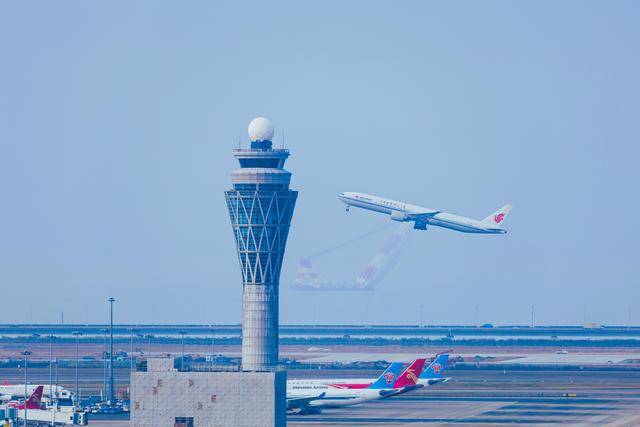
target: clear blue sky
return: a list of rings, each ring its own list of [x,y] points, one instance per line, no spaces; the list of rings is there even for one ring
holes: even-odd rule
[[[417,322],[419,303],[425,304],[425,323],[473,323],[475,304],[480,305],[480,321],[501,324],[528,323],[531,303],[541,324],[581,323],[586,306],[587,321],[613,324],[640,323],[640,289],[638,276],[639,148],[640,4],[634,1],[438,2],[159,2],[127,2],[3,2],[0,8],[0,178],[3,202],[0,206],[0,283],[2,287],[2,321],[56,322],[62,310],[68,322],[104,321],[107,296],[116,297],[118,322],[240,322],[240,275],[223,194],[236,163],[230,153],[252,117],[265,114],[275,122],[277,141],[285,128],[294,188],[300,191],[281,282],[281,322],[322,322],[364,322],[395,323]],[[505,224],[511,233],[503,236],[466,235],[436,228],[416,235],[393,271],[373,294],[302,294],[289,291],[300,258],[376,227],[388,219],[368,212],[345,213],[335,196],[338,191],[362,191],[480,218],[509,201],[516,206]],[[347,280],[355,276],[380,240],[350,248],[334,262],[322,266],[327,276]]]

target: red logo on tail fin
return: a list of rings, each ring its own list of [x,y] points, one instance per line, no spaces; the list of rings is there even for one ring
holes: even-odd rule
[[[395,374],[391,372],[386,372],[383,377],[388,384],[393,384],[393,383],[395,380],[396,376]]]
[[[496,223],[500,223],[504,220],[505,214],[503,213],[499,213],[494,216],[494,220]]]

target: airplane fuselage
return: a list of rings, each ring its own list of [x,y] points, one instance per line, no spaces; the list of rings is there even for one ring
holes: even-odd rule
[[[372,383],[371,379],[321,379],[313,380],[306,380],[302,381],[294,380],[288,380],[288,387],[297,387],[303,383],[304,383],[304,387],[310,387],[314,390],[320,390],[320,393],[329,389],[327,388],[338,389],[365,389],[370,386]],[[419,378],[418,383],[426,387],[436,384],[444,380],[441,378]]]
[[[410,220],[415,222],[414,228],[421,229],[426,229],[427,225],[436,226],[466,233],[497,234],[505,234],[507,231],[496,226],[490,225],[484,222],[454,214],[439,211],[389,199],[383,198],[362,193],[346,192],[338,194],[338,199],[347,205],[385,214],[390,215],[392,220],[405,222]]]
[[[4,384],[0,386],[0,395],[5,396],[25,397],[25,389],[24,384],[16,384],[10,385]],[[51,389],[55,397],[61,399],[72,398],[72,393],[61,386],[52,385]],[[49,394],[50,389],[48,384],[29,384],[27,387],[27,397],[33,393],[39,385],[43,385],[44,389],[43,392],[43,396],[50,397]]]
[[[349,406],[359,404],[368,401],[379,399],[401,393],[403,388],[395,389],[391,388],[387,389],[349,388],[337,387],[329,383],[316,380],[289,380],[287,383],[287,399],[295,399],[312,397],[324,394],[322,398],[308,403],[308,406],[319,408],[332,407]]]

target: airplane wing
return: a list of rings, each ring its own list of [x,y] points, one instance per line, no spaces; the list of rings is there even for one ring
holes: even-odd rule
[[[407,215],[408,218],[418,220],[422,218],[429,218],[434,216],[439,213],[441,213],[441,211],[433,210],[424,210],[416,212],[412,212]]]
[[[315,400],[319,400],[324,398],[327,392],[324,392],[316,396],[300,398],[295,398],[287,399],[286,406],[287,404],[287,410],[290,410],[298,408],[303,408],[307,406],[311,402]]]
[[[395,389],[390,389],[382,390],[379,392],[380,396],[384,398],[394,396],[400,395],[414,390],[419,389],[424,387],[424,385],[420,384],[414,384],[416,385],[412,385],[399,388]]]

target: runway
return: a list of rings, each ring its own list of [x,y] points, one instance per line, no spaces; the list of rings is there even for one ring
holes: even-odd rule
[[[640,372],[578,371],[500,371],[490,370],[464,371],[450,370],[450,382],[388,399],[367,403],[359,406],[325,409],[318,415],[292,415],[288,417],[288,426],[451,426],[498,426],[510,424],[520,424],[530,426],[594,426],[635,427],[640,425]],[[316,378],[340,375],[346,377],[361,378],[373,375],[370,371],[333,372],[329,371],[298,371],[289,371],[289,378]],[[91,420],[90,425],[101,427],[124,427],[130,424],[125,421],[103,421]]]
[[[640,426],[640,372],[626,372],[500,371],[450,371],[451,380],[447,383],[387,399],[347,408],[327,408],[318,415],[288,417],[288,426],[445,426],[497,426],[506,424],[579,426],[586,425]]]
[[[580,426],[584,425],[633,426],[640,426],[640,398],[613,398],[609,399],[541,397],[431,397],[427,389],[414,394],[371,403],[357,407],[326,409],[320,415],[288,417],[288,426],[421,426],[425,425],[434,426],[454,425],[459,426],[495,426],[507,424]]]
[[[302,416],[289,416],[287,423],[288,427],[318,426],[472,426],[476,427],[515,424],[534,426],[595,426],[632,427],[640,425],[640,398],[622,399],[536,398],[431,398],[426,395],[415,395],[410,398],[399,397],[355,407],[345,408],[325,409],[320,415]],[[129,427],[129,421],[90,421],[90,425],[98,427]]]

